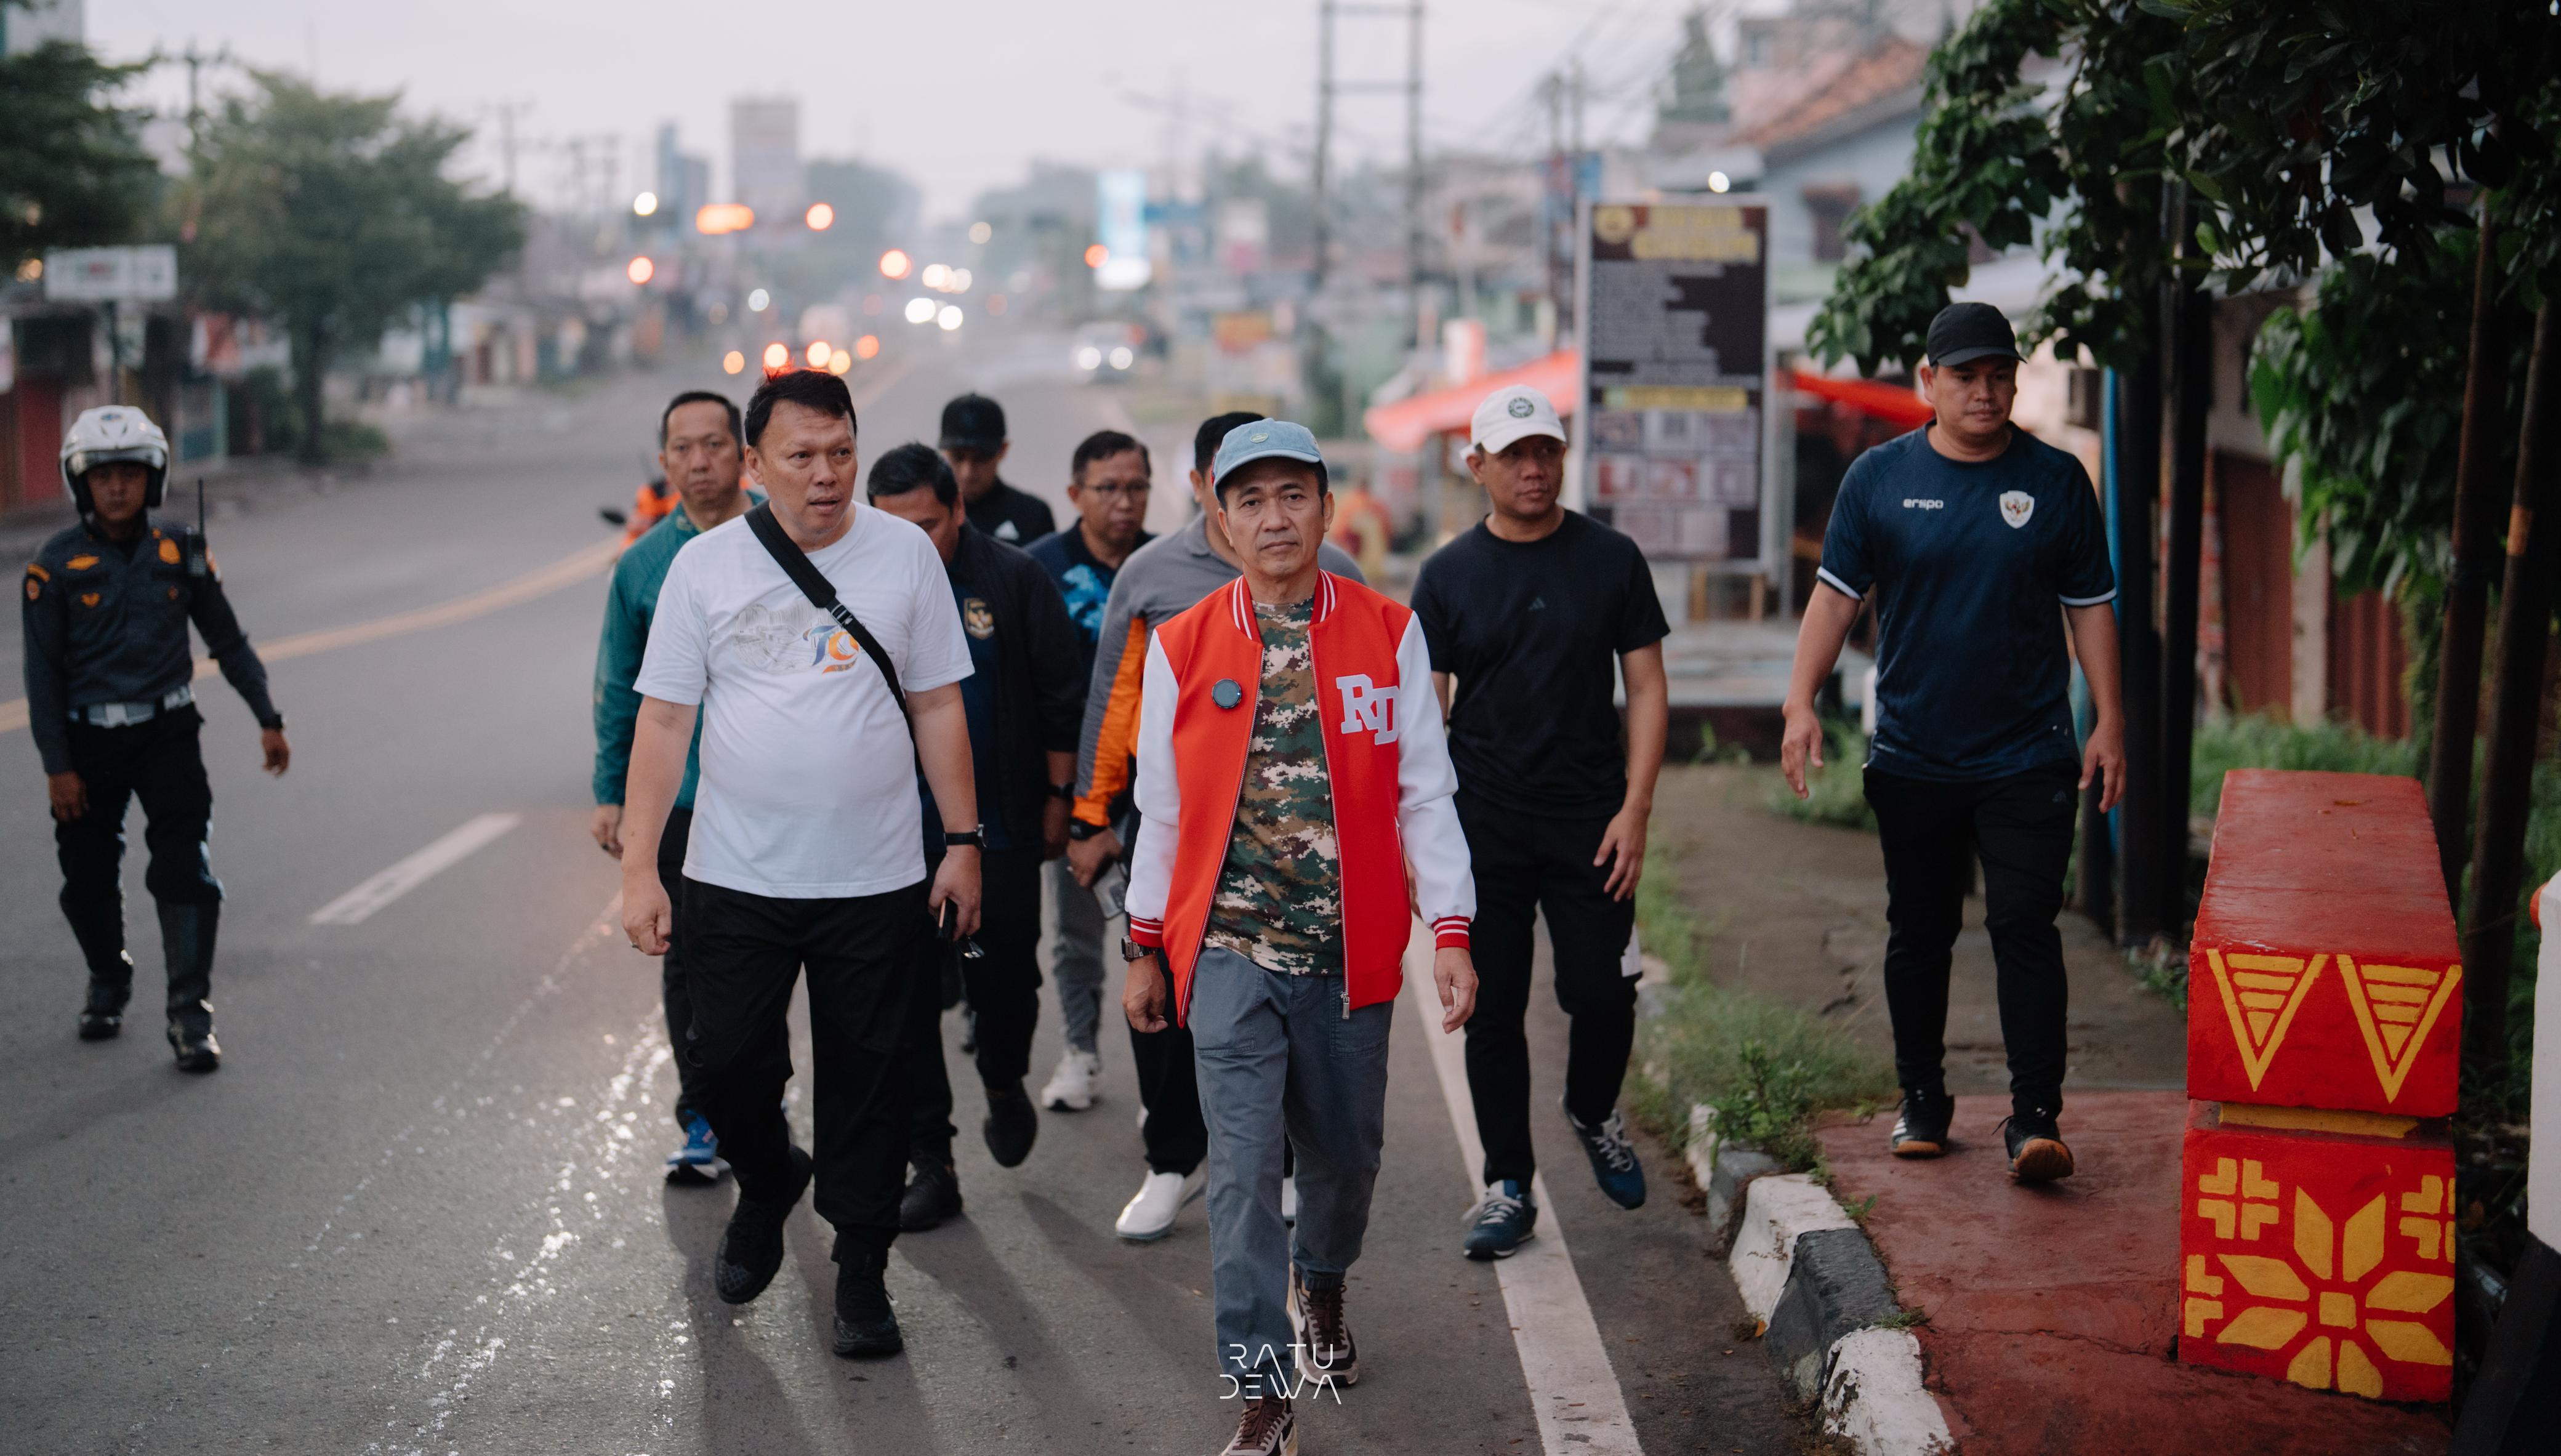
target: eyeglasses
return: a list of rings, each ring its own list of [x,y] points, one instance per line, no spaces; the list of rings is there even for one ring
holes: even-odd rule
[[[1109,498],[1123,496],[1135,497],[1147,495],[1151,489],[1151,482],[1141,481],[1130,483],[1108,482],[1080,486],[1083,490]]]

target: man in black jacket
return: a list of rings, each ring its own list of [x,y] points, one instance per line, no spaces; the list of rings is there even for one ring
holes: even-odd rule
[[[934,449],[914,443],[886,453],[871,468],[866,491],[874,506],[924,528],[943,560],[973,661],[974,674],[962,682],[985,844],[982,855],[982,917],[975,943],[931,940],[911,1001],[907,1036],[913,1068],[912,1177],[901,1205],[901,1227],[913,1231],[931,1228],[959,1211],[960,1198],[951,1157],[953,1096],[943,1061],[939,1021],[942,966],[955,955],[975,1020],[975,1061],[987,1098],[984,1141],[1000,1167],[1017,1167],[1029,1154],[1037,1133],[1037,1112],[1023,1085],[1038,1011],[1041,863],[1065,850],[1069,804],[1054,788],[1072,782],[1085,693],[1082,647],[1062,597],[1046,570],[1022,551],[992,539],[965,520],[954,472]],[[930,793],[925,818],[929,861],[939,855],[941,835]]]

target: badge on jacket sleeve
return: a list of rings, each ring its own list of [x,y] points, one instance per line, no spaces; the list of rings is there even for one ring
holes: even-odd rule
[[[2020,490],[2003,491],[1998,498],[1998,505],[2003,519],[2013,529],[2022,527],[2029,521],[2035,506],[2035,499],[2030,493]]]
[[[1240,685],[1234,678],[1222,678],[1212,687],[1211,698],[1215,705],[1222,709],[1233,709],[1241,703],[1244,694]]]

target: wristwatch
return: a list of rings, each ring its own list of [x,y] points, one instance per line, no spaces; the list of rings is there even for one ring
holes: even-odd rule
[[[966,830],[958,831],[946,831],[944,838],[945,845],[951,847],[984,847],[984,836],[981,828],[974,826]]]
[[[1142,946],[1125,936],[1119,941],[1123,962],[1134,962],[1159,954],[1159,948]]]
[[[1068,828],[1068,835],[1071,840],[1082,842],[1107,831],[1108,826],[1094,824],[1082,819],[1072,819]]]
[[[1049,792],[1052,798],[1072,803],[1077,799],[1074,781],[1051,785]]]

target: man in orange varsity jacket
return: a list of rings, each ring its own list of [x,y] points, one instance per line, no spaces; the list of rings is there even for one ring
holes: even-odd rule
[[[1421,626],[1406,607],[1320,568],[1317,552],[1333,511],[1321,455],[1303,426],[1265,420],[1230,431],[1213,463],[1221,526],[1240,555],[1244,576],[1156,630],[1145,664],[1136,752],[1139,828],[1126,901],[1130,929],[1123,1004],[1132,1026],[1151,1032],[1176,1019],[1190,1027],[1209,1150],[1208,1195],[1220,1371],[1245,1404],[1228,1456],[1271,1456],[1296,1447],[1288,1391],[1307,1379],[1357,1380],[1357,1356],[1344,1317],[1344,1273],[1360,1252],[1381,1149],[1390,1023],[1412,919],[1406,885],[1435,934],[1434,978],[1448,1030],[1466,1021],[1476,990],[1466,931],[1475,906],[1466,843],[1451,801],[1456,788]],[[1283,1142],[1297,1150],[1295,1238],[1281,1218]]]

